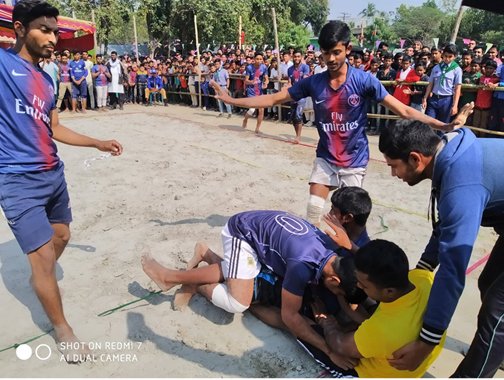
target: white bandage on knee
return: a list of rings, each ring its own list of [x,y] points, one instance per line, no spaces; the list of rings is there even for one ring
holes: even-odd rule
[[[255,108],[252,108],[248,110],[247,113],[249,116],[253,116],[253,115],[256,110]]]
[[[247,310],[249,306],[245,306],[240,303],[233,298],[230,294],[226,285],[224,284],[220,284],[215,287],[212,294],[212,298],[211,302],[216,306],[230,313],[242,313]]]
[[[314,224],[315,223],[320,223],[321,219],[321,216],[323,212],[323,208],[325,204],[325,199],[322,198],[318,196],[311,194],[308,202],[307,211],[307,219],[310,223]]]

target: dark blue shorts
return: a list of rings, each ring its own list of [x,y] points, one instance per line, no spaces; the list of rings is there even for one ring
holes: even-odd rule
[[[80,97],[84,100],[87,96],[87,84],[85,79],[84,81],[82,81],[80,85],[76,85],[73,81],[72,84],[72,98],[74,99],[78,99],[80,95]]]
[[[59,223],[70,223],[72,219],[70,200],[64,175],[64,164],[60,161],[56,167],[48,171],[17,174],[10,173],[6,174],[0,174],[0,204],[10,227],[24,253],[27,254],[36,250],[51,240],[55,231],[50,224]]]

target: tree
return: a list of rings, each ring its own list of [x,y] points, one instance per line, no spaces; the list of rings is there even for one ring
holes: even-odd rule
[[[311,0],[305,16],[305,21],[310,24],[314,35],[318,36],[322,27],[323,27],[327,20],[329,13],[329,5],[328,0]]]
[[[408,7],[403,4],[397,8],[396,16],[392,26],[393,31],[401,38],[409,39],[411,41],[418,39],[425,41],[433,37],[438,37],[440,26],[442,21],[445,16],[443,12],[438,8],[434,0],[428,0],[425,3],[418,7],[412,6]]]
[[[372,18],[376,15],[377,11],[376,7],[374,3],[368,3],[366,8],[359,13],[360,16]]]
[[[394,31],[392,29],[390,24],[384,19],[376,18],[373,24],[367,26],[364,30],[364,36],[366,41],[376,41],[379,40],[387,42],[392,42],[397,40],[398,38]],[[376,31],[376,36],[372,36],[375,29]],[[376,46],[370,46],[373,48]],[[370,45],[374,45],[374,42],[373,43]]]

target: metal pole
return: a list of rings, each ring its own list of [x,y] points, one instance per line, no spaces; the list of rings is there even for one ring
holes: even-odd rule
[[[272,12],[273,23],[275,38],[275,47],[277,51],[278,68],[277,70],[278,75],[277,77],[279,91],[281,88],[281,83],[280,85],[281,76],[280,65],[281,67],[280,55],[278,37],[277,27],[276,16],[275,8],[271,8]],[[278,112],[278,119],[281,123],[281,108],[277,106]]]
[[[96,54],[99,53],[99,49],[97,47],[96,31],[95,29],[95,33],[93,35],[94,40],[95,58],[95,63],[96,61]],[[94,10],[91,11],[92,21],[93,25],[95,28],[96,30],[95,15]]]
[[[455,25],[451,39],[451,42],[455,44],[456,40],[461,22],[463,17],[464,7],[461,3],[461,5],[459,9]]]
[[[242,48],[241,41],[242,20],[242,16],[239,16],[239,23],[238,38],[239,36],[238,41],[238,45],[241,51]]]
[[[198,93],[199,103],[200,109],[202,104],[201,85],[201,77],[200,60],[199,41],[198,34],[197,21],[197,17],[195,14],[194,16],[195,31],[196,37],[196,48],[198,63],[198,78],[199,76]]]
[[[137,64],[139,64],[139,60],[138,45],[137,33],[136,22],[136,18],[137,17],[133,16],[134,35],[135,40],[136,58]]]

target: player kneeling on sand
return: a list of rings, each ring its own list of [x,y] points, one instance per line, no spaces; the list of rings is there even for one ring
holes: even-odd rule
[[[337,235],[330,237],[306,221],[294,215],[279,211],[251,211],[232,216],[222,231],[224,259],[220,258],[203,243],[197,243],[194,257],[188,264],[188,270],[184,271],[171,270],[163,267],[148,254],[143,254],[142,263],[144,271],[164,292],[179,284],[184,284],[175,301],[175,307],[188,303],[191,297],[197,292],[204,296],[215,305],[231,313],[241,313],[248,309],[253,300],[255,279],[259,274],[262,267],[266,267],[283,279],[281,294],[282,303],[281,318],[291,332],[304,341],[308,342],[322,351],[336,363],[341,363],[341,359],[328,346],[323,338],[315,332],[299,312],[303,303],[303,296],[308,283],[323,283],[327,289],[338,295],[352,297],[358,292],[352,257],[342,258],[336,254],[344,250],[332,240],[339,240]],[[200,268],[195,268],[202,260],[210,265]],[[352,246],[347,240],[339,245],[350,248]]]

